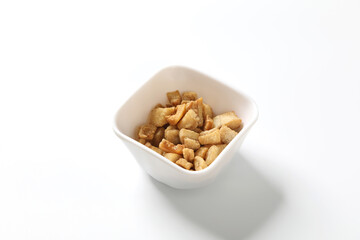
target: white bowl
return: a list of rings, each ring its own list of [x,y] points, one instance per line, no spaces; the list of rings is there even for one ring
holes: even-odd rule
[[[128,99],[120,108],[115,115],[114,130],[116,134],[125,144],[143,169],[150,175],[157,180],[172,187],[182,189],[188,189],[202,187],[212,182],[224,167],[231,159],[242,143],[247,134],[256,121],[258,116],[257,106],[252,99],[228,86],[210,77],[191,69],[177,66],[164,68],[149,80]],[[173,90],[186,91],[193,91],[197,92],[199,96],[203,97],[205,103],[209,104],[213,109],[215,114],[219,114],[230,111],[234,111],[243,120],[243,128],[221,153],[210,166],[203,170],[199,171],[189,171],[182,168],[133,139],[136,127],[145,123],[151,109],[158,103],[166,104],[167,100],[166,93]]]

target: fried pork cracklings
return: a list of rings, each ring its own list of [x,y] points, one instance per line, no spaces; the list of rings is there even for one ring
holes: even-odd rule
[[[149,113],[148,122],[139,127],[136,136],[136,140],[168,159],[170,161],[190,171],[199,171],[204,169],[210,165],[237,134],[241,130],[242,120],[236,115],[234,111],[224,113],[215,116],[212,109],[208,104],[204,103],[202,97],[198,98],[197,92],[187,91],[181,94],[177,89],[176,91],[166,93],[169,103],[165,104],[166,108],[161,104],[157,104]]]

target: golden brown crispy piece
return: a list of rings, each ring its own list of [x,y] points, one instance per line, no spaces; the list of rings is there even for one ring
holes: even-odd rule
[[[203,103],[203,110],[204,108],[203,115],[204,119],[206,119],[206,116],[210,116],[208,117],[213,118],[213,112],[211,107],[207,104]]]
[[[176,153],[181,155],[184,148],[184,145],[179,144],[175,145],[171,142],[165,139],[164,139],[160,142],[159,147],[160,149],[166,152],[171,153]]]
[[[191,139],[198,140],[199,135],[200,134],[194,131],[183,128],[179,131],[179,135],[181,143],[184,143],[184,140],[186,137]]]
[[[197,93],[196,92],[188,91],[187,92],[183,92],[182,97],[183,100],[187,100],[194,101],[198,98],[197,95]]]
[[[200,98],[195,101],[193,101],[192,108],[197,115],[198,117],[198,127],[202,127],[203,125],[204,120],[203,115],[203,99],[202,97]]]
[[[181,103],[182,99],[179,91],[177,89],[176,91],[170,92],[167,93],[167,97],[170,103],[174,106],[176,106]]]
[[[174,153],[164,153],[163,156],[171,161],[175,163],[176,161],[182,157],[182,155]]]
[[[194,158],[194,150],[189,148],[186,148],[186,146],[183,150],[183,155],[186,160],[190,162],[193,162]]]
[[[161,104],[159,103],[155,105],[154,108],[163,108],[165,107]]]
[[[168,126],[165,130],[165,134],[164,135],[166,140],[170,141],[171,142],[176,145],[180,143],[179,134],[179,130],[174,126],[170,126],[172,125]]]
[[[216,158],[222,151],[226,146],[226,144],[222,144],[220,145],[215,145],[211,146],[207,152],[206,157],[206,164],[209,166]]]
[[[193,167],[193,164],[189,162],[185,159],[184,158],[180,158],[180,159],[176,161],[176,164],[188,170]]]
[[[142,138],[141,137],[138,141],[142,144],[145,144],[146,142],[146,140]]]
[[[214,125],[213,123],[214,123],[212,118],[207,115],[205,119],[204,130],[208,130],[212,129]]]
[[[196,171],[199,171],[204,169],[208,166],[203,158],[199,156],[196,156],[194,159],[194,167]]]
[[[155,132],[154,136],[151,142],[152,145],[156,147],[158,147],[159,143],[160,143],[164,136],[165,129],[162,127],[158,128],[157,128]]]
[[[204,159],[205,159],[206,155],[207,152],[209,148],[204,146],[200,147],[195,153],[195,156],[198,156]]]
[[[186,112],[186,104],[176,105],[176,113],[173,115],[167,116],[166,118],[167,122],[171,125],[176,125],[185,114]]]
[[[163,151],[160,149],[154,146],[152,146],[150,142],[148,142],[144,145],[148,147],[154,151],[161,155],[163,154]]]
[[[200,143],[196,140],[188,138],[185,138],[184,141],[184,145],[186,148],[190,148],[194,150],[196,150],[200,148]]]
[[[215,128],[207,131],[205,131],[200,133],[199,137],[199,141],[202,145],[211,144],[220,144],[221,142],[220,132],[219,129]]]
[[[189,101],[185,103],[181,103],[184,104],[186,105],[186,112],[193,108],[194,101]]]
[[[167,122],[166,117],[171,115],[175,113],[175,107],[172,107],[164,108],[159,107],[154,109],[150,112],[149,120],[150,124],[152,124],[156,126],[157,127],[161,127],[168,123]]]
[[[225,125],[223,125],[220,129],[220,135],[222,143],[223,143],[227,144],[231,142],[231,141],[237,134],[238,133]]]
[[[194,110],[190,109],[178,123],[177,126],[180,129],[184,128],[189,129],[195,129],[198,125],[198,117]]]
[[[148,140],[152,140],[154,136],[156,130],[156,126],[155,126],[151,124],[145,124],[141,126],[140,127],[138,135],[140,139],[141,138]]]
[[[214,126],[215,128],[219,128],[223,125],[224,125],[232,129],[237,129],[241,126],[242,120],[239,118],[237,116],[234,112],[235,111],[230,111],[232,112],[227,112],[217,116],[213,118],[214,122]]]

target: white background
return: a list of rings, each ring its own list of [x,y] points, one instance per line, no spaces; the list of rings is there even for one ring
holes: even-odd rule
[[[356,240],[360,239],[360,40],[360,2],[356,0],[254,1],[227,2],[223,1],[126,1],[5,1],[0,1],[0,239],[251,239],[282,240],[297,239]],[[230,167],[211,185],[201,189],[186,191],[175,190],[157,182],[143,172],[125,147],[112,131],[112,118],[119,106],[153,74],[162,68],[174,64],[188,66],[215,77],[251,95],[258,104],[260,113],[259,120],[234,158]]]

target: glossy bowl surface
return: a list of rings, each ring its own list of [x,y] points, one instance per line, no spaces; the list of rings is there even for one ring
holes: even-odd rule
[[[258,112],[257,107],[253,100],[244,94],[228,86],[213,78],[194,70],[185,67],[177,66],[165,68],[156,74],[151,78],[141,87],[120,107],[115,116],[113,128],[116,134],[125,144],[141,167],[150,175],[157,180],[172,187],[182,189],[188,189],[201,187],[211,183],[222,170],[230,161],[235,152],[238,150],[247,134],[258,118]],[[167,103],[166,93],[173,90],[186,91],[195,91],[204,101],[212,107],[215,115],[230,111],[234,111],[243,120],[243,128],[221,153],[209,167],[200,171],[189,171],[182,168],[133,139],[136,127],[145,123],[151,109],[158,103]],[[122,159],[122,161],[128,161],[128,159]]]

